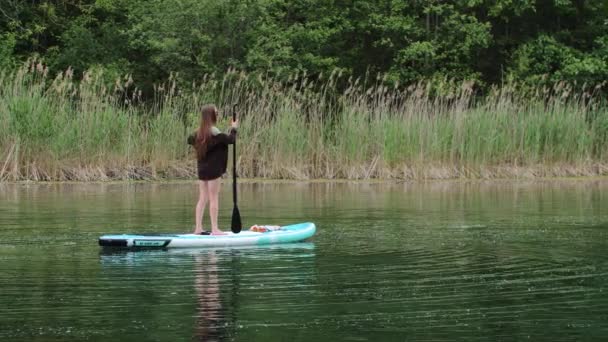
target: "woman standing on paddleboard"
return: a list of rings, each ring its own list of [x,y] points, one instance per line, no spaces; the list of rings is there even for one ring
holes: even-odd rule
[[[188,137],[188,144],[193,145],[196,152],[199,184],[199,197],[195,212],[195,229],[194,234],[205,234],[202,227],[203,215],[206,204],[209,203],[209,209],[212,228],[211,235],[220,235],[227,234],[218,229],[218,211],[219,209],[218,198],[221,182],[221,176],[226,172],[228,156],[228,144],[234,144],[236,136],[236,130],[238,126],[238,120],[231,122],[231,127],[228,134],[221,133],[215,125],[217,121],[217,108],[213,105],[205,105],[201,111],[201,120],[199,129],[194,133]]]

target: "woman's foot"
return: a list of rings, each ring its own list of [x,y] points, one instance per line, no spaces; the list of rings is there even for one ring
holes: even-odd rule
[[[227,235],[229,234],[220,230],[213,230],[211,233],[211,235]]]
[[[193,233],[193,234],[198,235],[203,235],[208,234],[208,232],[204,231],[202,227],[200,228],[195,228],[194,232]]]

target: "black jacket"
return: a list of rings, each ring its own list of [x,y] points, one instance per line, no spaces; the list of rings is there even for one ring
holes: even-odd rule
[[[198,180],[213,180],[221,177],[226,172],[228,156],[228,144],[234,144],[236,137],[236,129],[231,128],[228,134],[220,133],[216,135],[212,136],[207,146],[207,150],[204,158],[197,160],[198,172]],[[187,143],[194,146],[197,132],[196,132],[188,137]]]

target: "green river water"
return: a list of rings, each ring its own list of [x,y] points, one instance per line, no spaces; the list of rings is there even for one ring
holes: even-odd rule
[[[118,252],[104,251],[97,245],[97,237],[105,233],[188,232],[193,228],[193,205],[197,195],[195,183],[44,184],[0,184],[0,341],[453,341],[608,341],[608,180],[588,180],[520,182],[437,182],[425,184],[387,183],[265,183],[240,185],[239,207],[245,224],[283,224],[311,221],[317,223],[317,234],[308,242],[263,248],[167,250]],[[232,208],[229,182],[222,189],[220,222],[228,228]]]

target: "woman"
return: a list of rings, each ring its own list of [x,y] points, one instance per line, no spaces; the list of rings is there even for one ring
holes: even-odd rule
[[[213,105],[205,105],[201,111],[201,120],[199,129],[193,134],[188,137],[188,144],[193,145],[196,151],[199,185],[199,198],[195,212],[195,229],[194,234],[207,234],[203,230],[202,223],[204,210],[208,201],[212,228],[211,235],[224,235],[227,234],[218,229],[218,195],[220,190],[221,176],[226,172],[228,156],[228,144],[234,144],[236,136],[236,130],[238,126],[238,121],[231,121],[231,128],[228,134],[221,133],[215,126],[217,119],[217,108]]]

